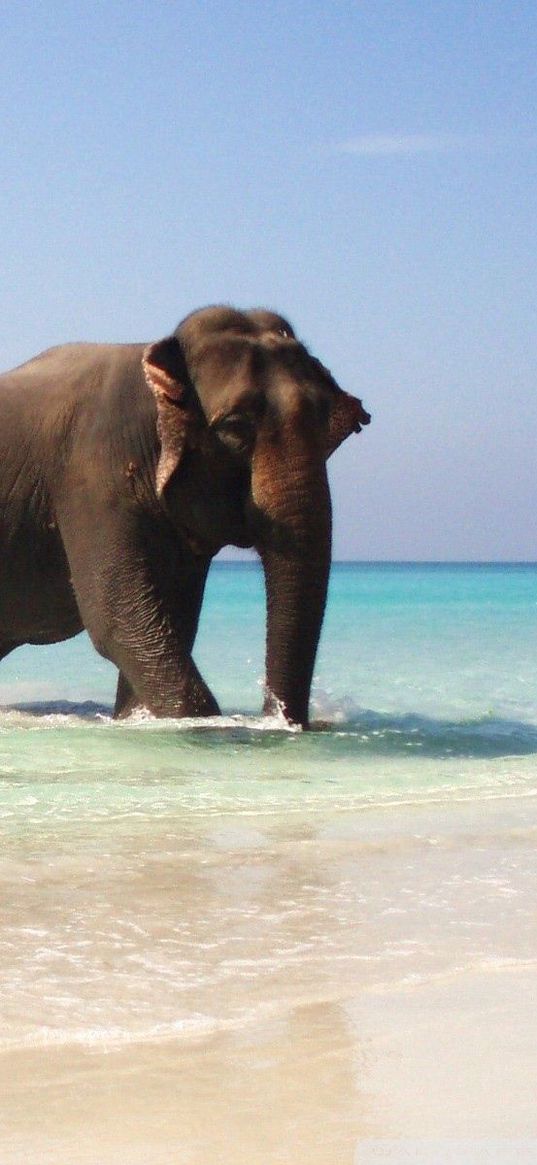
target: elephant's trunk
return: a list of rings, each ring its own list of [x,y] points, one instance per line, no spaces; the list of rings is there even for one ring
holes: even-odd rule
[[[260,519],[260,535],[256,543],[264,566],[267,603],[266,685],[264,710],[267,714],[280,708],[290,722],[307,727],[309,698],[315,660],[325,606],[331,558],[331,508],[324,453],[320,443],[315,442],[295,424],[289,424],[287,430],[261,443],[254,456],[252,483],[253,500]]]

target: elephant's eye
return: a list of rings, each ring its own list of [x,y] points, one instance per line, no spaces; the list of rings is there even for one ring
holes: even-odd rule
[[[239,453],[246,453],[252,448],[254,441],[254,427],[251,418],[243,414],[231,414],[218,419],[214,426],[218,439],[232,451]]]

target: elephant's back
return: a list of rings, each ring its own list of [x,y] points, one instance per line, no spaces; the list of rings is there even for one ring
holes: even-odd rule
[[[0,375],[0,409],[15,403],[22,409],[26,399],[47,396],[68,397],[70,393],[93,389],[109,377],[113,370],[137,362],[141,363],[144,344],[109,344],[81,342],[62,345],[48,349],[15,368]]]
[[[69,444],[69,434],[75,431],[87,431],[89,419],[109,410],[103,407],[106,398],[113,397],[119,380],[136,364],[140,365],[144,345],[118,345],[75,343],[49,349],[0,377],[0,519],[8,510],[27,507],[32,499],[48,494]]]

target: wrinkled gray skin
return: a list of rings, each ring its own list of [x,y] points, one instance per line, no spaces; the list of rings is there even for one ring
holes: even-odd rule
[[[340,390],[327,370],[297,341],[290,325],[280,316],[261,310],[245,312],[213,306],[188,316],[173,335],[152,344],[72,344],[52,349],[0,378],[0,659],[22,643],[43,644],[64,640],[86,628],[97,650],[120,669],[115,714],[122,717],[142,705],[158,716],[203,716],[218,713],[218,706],[191,657],[210,560],[225,544],[257,548],[264,567],[267,597],[266,712],[280,705],[289,721],[307,727],[310,685],[325,604],[331,553],[331,511],[325,460],[341,441],[370,421],[360,402]]]

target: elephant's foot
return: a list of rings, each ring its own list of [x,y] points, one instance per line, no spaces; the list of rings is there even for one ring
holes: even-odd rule
[[[0,643],[0,660],[2,659],[15,649],[20,646],[21,646],[21,642],[10,641],[6,641],[2,640]]]
[[[221,715],[219,705],[207,686],[200,678],[196,684],[191,686],[190,690],[186,693],[182,694],[180,699],[175,697],[169,701],[163,700],[161,695],[156,702],[140,700],[125,675],[121,671],[119,674],[114,711],[114,719],[125,719],[137,711],[146,710],[158,717],[208,717]]]
[[[114,718],[118,719],[128,717],[136,710],[141,708],[140,703],[133,690],[129,682],[122,672],[119,672],[114,711]]]

